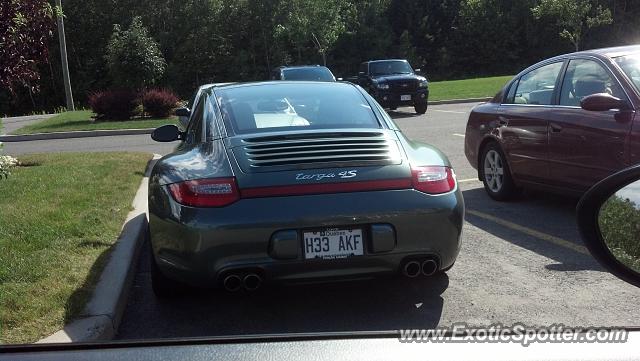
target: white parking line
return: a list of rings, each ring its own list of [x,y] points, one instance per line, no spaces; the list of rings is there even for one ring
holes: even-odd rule
[[[460,137],[463,137],[464,139],[465,135],[463,134],[457,133],[453,133],[452,135]]]
[[[488,220],[508,228],[554,244],[574,251],[586,255],[590,255],[589,251],[584,246],[570,242],[561,238],[523,226],[517,224],[488,214],[480,211],[467,209],[465,213]]]
[[[466,179],[458,180],[458,183],[476,182],[481,182],[476,178],[472,178],[470,179]]]

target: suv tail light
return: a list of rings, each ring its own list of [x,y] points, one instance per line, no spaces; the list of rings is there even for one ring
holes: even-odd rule
[[[172,184],[169,185],[170,192],[176,201],[184,205],[195,207],[222,207],[233,203],[240,199],[238,188],[234,176],[227,178],[203,179],[186,181]]]
[[[441,166],[418,166],[416,167],[412,167],[412,184],[414,189],[421,191],[425,193],[434,194],[446,193],[455,189],[456,184],[455,175],[452,168]]]

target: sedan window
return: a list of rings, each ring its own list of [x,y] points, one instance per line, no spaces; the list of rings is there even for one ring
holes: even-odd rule
[[[562,67],[563,62],[557,62],[537,68],[522,76],[517,86],[513,103],[520,104],[551,105],[556,82],[559,73]]]
[[[560,105],[573,106],[580,106],[580,101],[585,97],[592,94],[601,93],[607,93],[619,98],[623,98],[624,94],[617,82],[603,66],[592,60],[582,59],[575,59],[570,61],[563,81],[560,98]]]
[[[640,54],[633,54],[635,55],[622,56],[614,59],[632,82],[636,88],[640,91]]]

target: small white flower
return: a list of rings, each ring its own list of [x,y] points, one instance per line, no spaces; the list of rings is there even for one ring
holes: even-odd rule
[[[11,168],[15,167],[18,163],[17,159],[10,156],[4,155],[0,155],[0,179],[5,178],[6,178],[11,174],[10,172]]]

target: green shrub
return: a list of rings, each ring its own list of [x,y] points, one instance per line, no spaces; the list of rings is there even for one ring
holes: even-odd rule
[[[163,75],[166,67],[166,63],[163,57],[158,44],[148,33],[139,17],[134,17],[131,26],[126,30],[122,30],[119,25],[114,25],[114,30],[106,50],[106,60],[109,72],[113,82],[117,87],[140,90],[146,86],[155,84]]]

